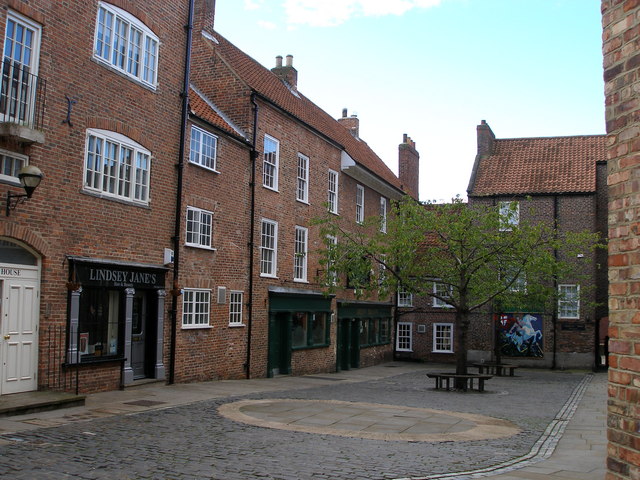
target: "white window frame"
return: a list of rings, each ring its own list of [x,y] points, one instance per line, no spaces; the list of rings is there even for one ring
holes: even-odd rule
[[[338,214],[338,202],[339,198],[338,194],[339,190],[339,179],[338,172],[330,169],[328,171],[328,211],[334,214]]]
[[[452,294],[452,286],[448,286],[440,282],[434,281],[432,289],[433,288],[432,292],[441,296],[445,293],[441,290],[448,290],[450,298]],[[436,308],[451,308],[453,306],[435,297],[432,297],[433,301],[432,305]]]
[[[433,323],[433,340],[432,353],[454,353],[454,336],[453,338],[454,327],[453,323]],[[439,341],[445,340],[443,339],[447,339],[450,348],[442,348],[441,343],[439,346]],[[443,335],[444,328],[449,330],[447,335]]]
[[[363,185],[356,185],[356,223],[361,224],[364,222],[365,215],[364,214],[365,191]]]
[[[212,246],[213,232],[213,212],[191,206],[187,206],[186,216],[185,241],[186,246],[215,250]],[[191,234],[191,241],[188,239]]]
[[[327,270],[327,276],[331,285],[335,286],[338,282],[338,274],[333,263],[334,262],[327,262],[326,266]],[[338,240],[336,236],[331,235],[327,235],[327,239],[329,244],[328,248],[333,248],[337,247]]]
[[[397,322],[396,341],[396,351],[412,352],[414,350],[412,348],[413,324],[409,322]]]
[[[264,139],[263,168],[263,186],[271,190],[278,191],[279,163],[279,148],[280,142],[275,138],[265,134]],[[267,150],[268,144],[274,145],[274,149]]]
[[[277,273],[277,259],[278,227],[278,223],[274,221],[262,218],[261,223],[261,232],[260,255],[260,275],[264,277],[270,277],[275,278]],[[265,226],[269,226],[273,231],[265,235]]]
[[[39,71],[39,61],[42,32],[42,26],[12,10],[8,10],[7,15],[4,40],[2,74],[10,84],[4,98],[5,107],[0,114],[1,121],[17,122],[21,124],[31,125],[34,120],[34,108],[37,96],[37,78]],[[16,29],[14,29],[13,36],[9,37],[10,22],[22,29],[22,42],[17,42]],[[28,32],[31,36],[29,45],[27,45],[24,35]],[[20,44],[20,48],[16,48],[16,44]],[[3,63],[7,60],[11,61],[7,64]],[[10,46],[11,52],[6,50]]]
[[[576,284],[558,284],[558,318],[569,319],[580,319],[580,285]],[[575,311],[575,314],[571,313]]]
[[[500,218],[500,231],[511,231],[519,225],[520,209],[520,205],[518,201],[500,201],[498,205]]]
[[[387,232],[387,199],[384,197],[380,197],[380,232],[385,233]]]
[[[93,58],[100,63],[119,72],[135,81],[153,89],[157,87],[159,39],[142,21],[119,7],[103,2],[99,2],[97,12],[93,48]],[[116,28],[119,28],[119,34],[115,33]]]
[[[20,170],[29,164],[29,156],[1,149],[0,150],[0,181],[12,184],[17,186],[21,184],[18,175]]]
[[[229,309],[229,326],[244,326],[243,319],[243,292],[231,290],[230,292]]]
[[[294,254],[294,281],[301,282],[306,282],[307,280],[308,243],[308,229],[300,226],[296,226],[295,229]]]
[[[150,192],[151,152],[136,142],[125,136],[115,132],[97,129],[87,129],[86,137],[83,190],[95,193],[105,198],[114,198],[137,204],[149,205]],[[131,152],[129,164],[121,158],[123,150]],[[128,194],[121,193],[124,186],[128,188]],[[108,151],[110,156],[108,166],[105,160]],[[102,145],[98,150],[97,144]]]
[[[197,165],[214,172],[219,173],[217,169],[217,145],[218,137],[192,124],[191,130],[189,162]]]
[[[205,289],[185,288],[182,292],[183,301],[182,304],[182,329],[211,328],[210,323],[211,301],[211,289]]]
[[[398,307],[413,307],[413,294],[402,289],[398,291]]]
[[[296,196],[296,200],[305,203],[309,203],[309,157],[306,156],[298,152],[297,167],[297,175]]]

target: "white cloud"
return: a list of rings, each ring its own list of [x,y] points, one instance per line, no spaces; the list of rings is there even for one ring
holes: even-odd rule
[[[325,26],[335,26],[345,22],[351,18],[361,16],[372,16],[401,15],[415,8],[427,8],[439,5],[442,0],[311,0],[285,0],[284,5],[287,22],[290,26],[294,25]]]
[[[244,0],[244,9],[247,10],[255,10],[259,9],[264,1],[265,0]]]
[[[261,20],[260,20],[256,23],[262,28],[268,30],[275,30],[277,27],[278,26],[274,23],[269,21]]]

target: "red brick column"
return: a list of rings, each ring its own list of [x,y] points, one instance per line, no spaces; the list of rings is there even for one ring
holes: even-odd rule
[[[609,254],[610,358],[609,383],[607,480],[640,480],[640,311],[640,138],[640,22],[640,0],[602,0],[604,72],[608,142],[609,192]]]

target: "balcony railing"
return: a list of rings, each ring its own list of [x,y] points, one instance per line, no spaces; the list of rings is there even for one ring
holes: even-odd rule
[[[20,63],[5,59],[2,65],[2,71],[0,87],[0,123],[9,123],[35,130],[42,130],[43,124],[46,89],[46,82],[41,78],[29,72],[30,68]]]

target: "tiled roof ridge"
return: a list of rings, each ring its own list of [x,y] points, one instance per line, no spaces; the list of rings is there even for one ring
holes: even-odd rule
[[[524,141],[535,140],[543,140],[564,139],[589,138],[606,137],[606,134],[584,134],[582,135],[574,135],[556,136],[552,136],[524,137],[502,138],[495,138],[494,140],[495,142],[506,141],[513,141],[520,140]]]
[[[401,191],[401,184],[399,179],[380,157],[363,140],[354,138],[349,131],[334,118],[297,89],[295,96],[289,87],[275,74],[236,46],[215,30],[214,34],[218,44],[211,46],[216,50],[218,55],[240,80],[252,90],[288,114],[314,129],[343,148],[354,160],[381,179]],[[232,49],[226,56],[225,49]]]

